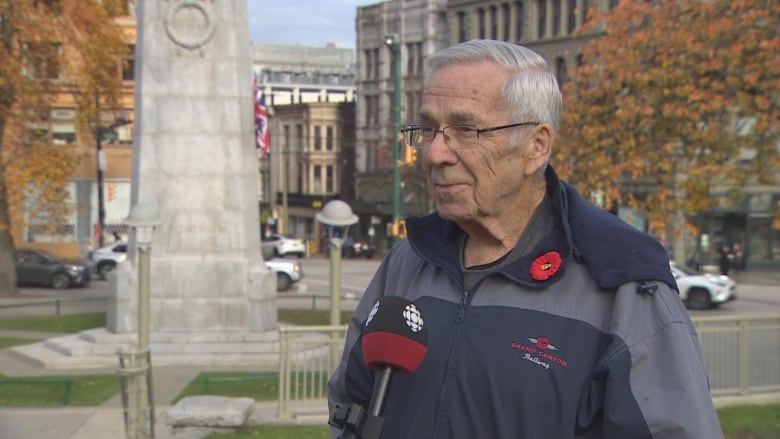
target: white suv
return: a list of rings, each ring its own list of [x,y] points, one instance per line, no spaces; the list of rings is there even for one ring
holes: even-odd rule
[[[272,234],[267,238],[262,240],[261,246],[263,257],[269,259],[272,257],[283,257],[291,255],[294,255],[300,258],[306,255],[306,247],[304,241],[293,236],[284,234]]]
[[[102,280],[106,280],[109,272],[114,270],[118,264],[126,260],[127,256],[127,244],[120,241],[90,252],[89,257],[90,261],[92,261],[95,270]]]
[[[735,281],[728,276],[705,273],[700,273],[692,269],[671,263],[670,267],[677,283],[681,300],[685,303],[688,308],[698,310],[709,309],[730,301],[736,300],[737,296],[737,286]]]
[[[275,258],[265,261],[266,268],[267,267],[276,273],[277,283],[277,291],[280,292],[286,291],[290,288],[292,284],[301,280],[304,276],[303,270],[300,262],[296,260],[279,258]]]

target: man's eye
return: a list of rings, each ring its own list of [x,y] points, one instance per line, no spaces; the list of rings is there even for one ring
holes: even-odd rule
[[[453,129],[460,135],[466,135],[466,136],[474,134],[477,131],[476,128],[469,126],[454,126]]]

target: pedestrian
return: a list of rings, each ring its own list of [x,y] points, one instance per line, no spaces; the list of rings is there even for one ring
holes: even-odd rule
[[[542,57],[524,46],[493,40],[472,40],[445,49],[428,59],[421,109],[416,123],[401,128],[406,140],[420,151],[435,213],[406,219],[408,237],[390,249],[365,292],[349,324],[343,356],[327,387],[331,415],[348,406],[356,418],[363,409],[384,419],[382,438],[551,438],[723,438],[708,388],[707,375],[695,330],[675,288],[666,251],[658,241],[589,203],[549,165],[559,126],[562,98],[558,83]],[[395,373],[381,401],[381,413],[376,415],[375,381],[383,383],[363,362],[360,336],[377,299],[391,294],[415,302],[427,329],[427,352],[414,373]]]
[[[726,244],[721,248],[719,257],[720,273],[723,275],[729,275],[731,269],[734,256],[729,245]]]

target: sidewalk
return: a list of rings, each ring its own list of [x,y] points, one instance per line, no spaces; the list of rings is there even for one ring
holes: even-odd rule
[[[126,437],[121,396],[119,392],[99,407],[4,408],[0,408],[0,439],[120,439]],[[155,438],[160,439],[200,439],[206,430],[196,430],[173,436],[164,415],[171,406],[173,399],[201,372],[217,370],[214,366],[202,367],[187,365],[153,366],[152,373],[156,419]],[[48,370],[27,362],[6,349],[0,349],[0,373],[9,376],[29,376],[93,374],[116,374],[119,367],[113,368],[66,370]],[[325,425],[328,420],[325,414],[288,421],[277,419],[277,402],[257,402],[247,424],[256,425]],[[780,393],[745,396],[726,396],[713,398],[717,407],[729,405],[775,403],[780,402]],[[755,273],[748,272],[735,274],[738,283],[743,284],[780,286],[780,273],[769,272]],[[0,336],[47,339],[61,334],[0,330]],[[254,370],[242,365],[229,370]],[[226,370],[223,366],[219,370]]]

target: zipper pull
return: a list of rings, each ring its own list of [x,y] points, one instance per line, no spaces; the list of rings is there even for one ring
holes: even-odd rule
[[[456,319],[456,323],[460,324],[464,321],[465,317],[466,308],[466,304],[468,300],[469,292],[465,291],[462,297],[462,299],[459,306],[459,311]]]

